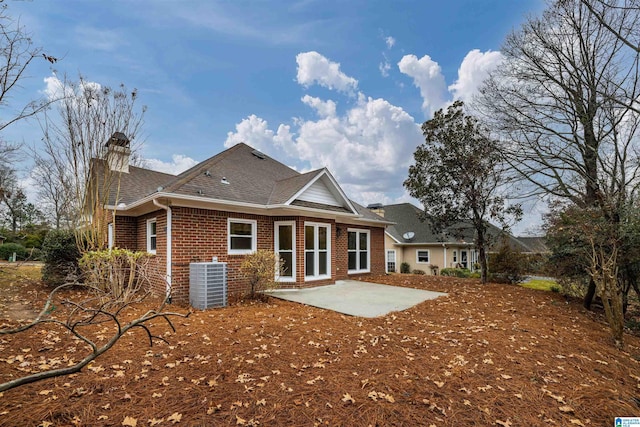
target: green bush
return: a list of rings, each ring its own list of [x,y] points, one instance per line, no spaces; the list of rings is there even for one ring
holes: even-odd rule
[[[471,271],[465,268],[443,268],[440,273],[442,276],[446,276],[462,278],[467,278],[471,277]]]
[[[489,254],[489,268],[491,280],[500,283],[509,283],[514,284],[522,282],[526,278],[527,260],[526,256],[519,251],[514,249],[509,246],[508,242],[504,241],[500,247],[498,252]]]
[[[400,266],[400,273],[403,274],[409,274],[411,271],[410,266],[407,262],[403,262]]]
[[[12,255],[16,252],[17,260],[25,260],[26,251],[25,247],[19,244],[15,243],[6,243],[1,245],[0,246],[0,259],[4,260],[8,260],[14,256]]]
[[[418,269],[414,269],[412,272],[412,274],[419,275],[424,275],[426,274],[425,271]]]
[[[75,237],[73,232],[69,230],[50,230],[43,243],[43,249],[42,257],[45,264],[42,270],[42,278],[45,283],[51,286],[58,286],[67,282],[70,278],[77,277],[79,273],[78,261],[80,256]]]

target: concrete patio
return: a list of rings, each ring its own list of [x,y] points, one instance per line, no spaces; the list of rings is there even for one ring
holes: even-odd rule
[[[427,300],[447,295],[446,293],[437,292],[351,280],[339,280],[335,284],[304,289],[283,289],[268,291],[268,295],[281,299],[330,310],[353,316],[372,318],[386,315],[391,312],[405,310]]]

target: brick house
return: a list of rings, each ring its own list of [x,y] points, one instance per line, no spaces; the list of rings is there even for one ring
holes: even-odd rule
[[[246,289],[246,282],[239,276],[239,267],[245,255],[259,249],[274,250],[284,262],[284,272],[278,279],[282,288],[309,287],[333,283],[337,280],[368,274],[383,274],[385,270],[384,238],[387,220],[348,199],[330,172],[324,168],[302,174],[243,143],[234,146],[176,176],[129,165],[129,142],[123,134],[117,132],[107,143],[107,159],[94,162],[94,172],[99,177],[108,168],[119,177],[119,192],[112,189],[108,206],[108,246],[151,252],[155,255],[164,278],[153,283],[155,289],[165,291],[175,302],[189,302],[189,263],[211,261],[214,257],[228,265],[228,287],[230,296],[242,294]]]

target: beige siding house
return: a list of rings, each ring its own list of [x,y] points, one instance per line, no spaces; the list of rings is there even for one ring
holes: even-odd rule
[[[434,234],[429,223],[420,220],[421,210],[412,204],[402,203],[403,204],[385,205],[377,204],[368,206],[372,211],[394,223],[386,228],[385,235],[386,272],[400,272],[401,263],[408,263],[410,271],[419,270],[423,271],[427,274],[437,274],[444,268],[466,268],[472,271],[477,269],[478,252],[474,246],[474,232],[468,225],[461,223],[450,227],[442,233]],[[511,246],[525,252],[530,251],[527,246],[511,235],[507,235]],[[496,227],[490,225],[489,234],[498,235],[503,232]]]

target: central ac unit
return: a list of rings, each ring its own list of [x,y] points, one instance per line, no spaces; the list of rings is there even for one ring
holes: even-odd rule
[[[191,306],[197,309],[205,309],[213,307],[223,307],[227,305],[227,264],[218,262],[200,262],[196,263],[190,263],[190,276],[189,299]]]

